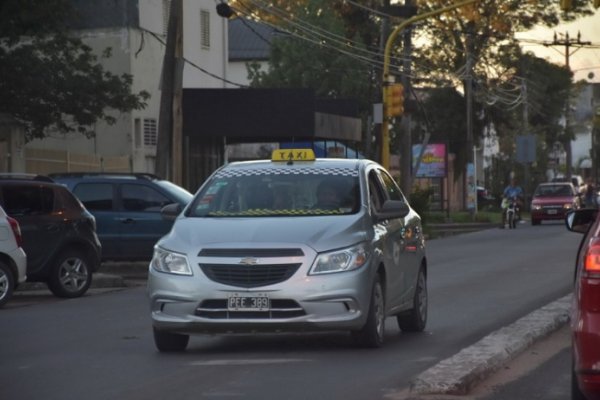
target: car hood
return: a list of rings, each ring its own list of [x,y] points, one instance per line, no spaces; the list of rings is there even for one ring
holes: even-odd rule
[[[537,205],[560,204],[573,203],[576,199],[572,196],[554,196],[552,197],[535,197],[532,199],[532,203]]]
[[[288,244],[303,244],[311,247],[318,252],[349,246],[365,240],[367,236],[365,218],[371,218],[360,213],[355,215],[333,216],[285,217],[236,218],[207,218],[185,217],[177,219],[170,233],[159,241],[159,245],[167,249],[184,253],[192,249],[195,254],[202,248],[209,247],[270,246]]]

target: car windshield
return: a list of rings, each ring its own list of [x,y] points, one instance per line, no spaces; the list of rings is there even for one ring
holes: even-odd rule
[[[535,190],[534,196],[541,197],[546,197],[567,196],[572,196],[573,194],[571,187],[566,185],[543,185],[545,186],[540,186]]]
[[[202,189],[196,196],[188,212],[189,217],[253,217],[278,216],[334,215],[351,214],[358,212],[360,195],[357,170],[347,168],[312,168],[296,166],[292,168],[233,168],[220,170]]]

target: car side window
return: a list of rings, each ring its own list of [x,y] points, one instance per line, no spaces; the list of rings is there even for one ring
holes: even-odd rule
[[[173,202],[173,201],[153,188],[148,186],[133,184],[121,184],[121,194],[123,209],[129,211],[160,212],[162,207]]]
[[[88,210],[93,211],[109,211],[113,209],[113,185],[109,183],[81,183],[74,187],[73,192]]]
[[[390,200],[396,200],[405,201],[404,195],[402,193],[400,189],[396,183],[391,176],[384,171],[378,171],[384,186],[384,188]]]
[[[374,211],[379,211],[383,204],[384,199],[381,187],[375,171],[370,171],[368,178],[368,184],[369,196],[371,207]]]
[[[7,214],[15,216],[24,215],[42,215],[52,213],[54,206],[54,193],[52,189],[47,187],[41,187],[32,185],[22,186],[9,186],[3,188],[3,195],[4,203],[2,205]]]

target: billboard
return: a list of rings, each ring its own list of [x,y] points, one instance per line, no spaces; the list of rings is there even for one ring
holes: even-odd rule
[[[428,144],[425,148],[417,171],[415,175],[418,178],[442,178],[447,176],[447,159],[446,144],[442,143],[436,144]],[[417,166],[417,161],[421,153],[422,145],[418,144],[412,146],[412,163],[413,171]]]

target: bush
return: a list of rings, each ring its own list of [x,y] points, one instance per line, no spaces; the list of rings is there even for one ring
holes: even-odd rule
[[[426,216],[429,211],[430,205],[430,199],[433,193],[433,189],[431,188],[422,189],[418,186],[413,192],[410,197],[410,203],[412,208],[421,216],[422,224],[425,225],[426,221]]]

